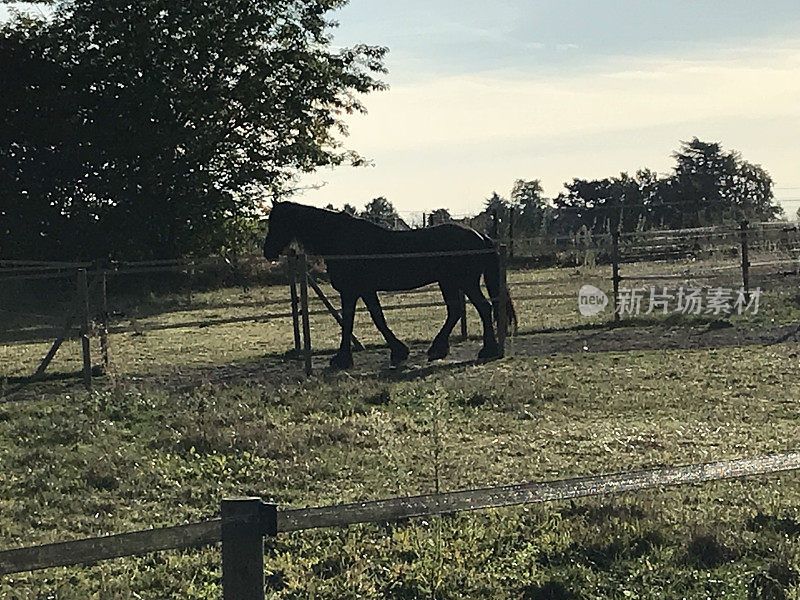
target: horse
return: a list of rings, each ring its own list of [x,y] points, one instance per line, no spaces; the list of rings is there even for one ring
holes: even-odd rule
[[[477,359],[486,360],[503,357],[493,327],[492,312],[497,320],[500,297],[500,262],[492,240],[472,229],[451,223],[415,230],[393,231],[364,219],[340,212],[285,201],[273,204],[268,220],[268,233],[262,246],[265,259],[274,260],[295,240],[309,253],[325,256],[331,284],[341,297],[342,335],[339,349],[329,361],[332,369],[347,369],[353,366],[351,343],[356,302],[361,298],[389,348],[391,366],[399,366],[409,357],[409,348],[390,330],[376,292],[408,290],[438,282],[447,308],[447,319],[427,350],[428,361],[445,358],[449,352],[449,336],[461,315],[463,294],[474,305],[481,319],[483,330],[483,344]],[[514,305],[509,296],[505,294],[507,322],[497,324],[508,329],[512,320],[516,324]],[[479,286],[483,275],[492,303],[487,300]],[[391,255],[386,258],[341,258],[347,256],[378,256]],[[420,257],[398,257],[397,254],[420,254]],[[449,253],[444,256],[435,253]]]

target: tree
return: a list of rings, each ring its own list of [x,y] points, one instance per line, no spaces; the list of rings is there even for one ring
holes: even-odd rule
[[[434,210],[430,214],[428,220],[428,225],[433,226],[442,224],[447,223],[452,221],[451,215],[448,209],[442,208]]]
[[[514,223],[516,231],[528,235],[537,235],[541,233],[544,221],[544,215],[547,204],[543,194],[543,188],[539,179],[527,180],[517,179],[514,183],[511,194],[511,206],[514,210],[515,219]]]
[[[399,219],[399,215],[390,201],[381,196],[374,199],[367,204],[359,216],[367,220],[388,228],[394,228]]]
[[[504,237],[507,229],[507,225],[508,201],[495,192],[492,192],[491,196],[484,201],[484,210],[470,220],[471,226],[477,230],[491,236]]]
[[[256,216],[266,197],[282,195],[296,174],[325,166],[362,163],[361,157],[341,147],[342,114],[364,111],[359,95],[385,87],[374,76],[383,71],[384,48],[365,46],[332,50],[326,13],[345,4],[347,0],[211,0],[202,3],[147,0],[109,4],[100,0],[73,0],[60,4],[49,22],[19,19],[0,28],[0,89],[0,178],[5,187],[0,212],[9,241],[4,243],[3,254],[36,257],[84,257],[157,258],[216,251],[230,242],[231,224],[247,224]]]
[[[681,217],[680,226],[689,227],[718,224],[724,221],[747,219],[758,220],[770,220],[782,214],[782,209],[773,202],[772,181],[769,175],[763,168],[743,160],[738,152],[724,152],[719,143],[704,142],[695,137],[691,142],[682,142],[680,150],[672,156],[677,160],[673,178],[675,210]]]
[[[634,176],[622,172],[619,176],[597,180],[574,179],[570,184],[565,184],[566,192],[561,194],[553,201],[558,211],[554,225],[560,233],[569,233],[577,231],[582,228],[599,233],[617,230],[625,232],[652,227],[653,212],[659,188],[659,180],[657,174],[646,169],[638,171]]]

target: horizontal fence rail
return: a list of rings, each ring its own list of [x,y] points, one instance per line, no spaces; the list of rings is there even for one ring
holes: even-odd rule
[[[96,562],[102,560],[139,555],[162,550],[181,549],[213,544],[221,541],[221,518],[208,521],[164,528],[153,529],[37,546],[0,552],[0,575],[18,572]]]
[[[410,518],[602,495],[609,495],[657,488],[788,472],[800,469],[800,451],[754,457],[681,466],[646,469],[595,476],[588,476],[545,482],[536,482],[330,506],[278,510],[276,534],[325,527],[341,527],[359,523],[386,522]],[[223,540],[223,519],[217,518],[203,522],[9,550],[0,551],[0,575],[47,568],[88,563],[164,550],[187,548],[214,544]],[[263,523],[246,521],[256,529]]]
[[[314,255],[315,258],[327,260],[371,260],[428,258],[445,257],[454,257],[476,255],[488,255],[497,253],[497,249],[478,249],[474,250],[442,251],[438,252],[402,253],[369,254],[359,255]]]
[[[283,532],[370,522],[379,522],[440,514],[578,498],[595,495],[605,495],[670,486],[744,477],[759,474],[775,473],[800,469],[800,451],[777,455],[683,466],[651,469],[546,482],[536,482],[489,488],[358,503],[327,507],[286,510],[278,513],[278,531]]]

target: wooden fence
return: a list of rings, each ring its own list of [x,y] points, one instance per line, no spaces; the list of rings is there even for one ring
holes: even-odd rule
[[[749,458],[574,478],[547,482],[537,482],[312,508],[282,509],[259,498],[235,498],[222,500],[220,518],[197,523],[0,551],[0,575],[50,568],[83,564],[158,551],[203,546],[222,542],[223,593],[225,600],[264,600],[264,536],[323,527],[342,527],[358,523],[387,522],[410,518],[619,493],[760,475],[783,473],[800,469],[800,451]]]

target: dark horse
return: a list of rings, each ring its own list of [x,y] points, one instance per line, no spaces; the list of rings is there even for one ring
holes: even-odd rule
[[[462,292],[479,312],[483,328],[483,345],[477,358],[486,359],[501,357],[501,353],[492,325],[492,306],[481,291],[479,278],[483,275],[497,314],[499,294],[499,258],[490,239],[471,229],[452,223],[429,228],[405,231],[392,231],[370,222],[341,212],[315,208],[290,202],[280,202],[273,206],[269,219],[269,229],[263,248],[265,258],[274,259],[295,239],[307,251],[318,255],[339,256],[452,252],[465,251],[474,253],[454,256],[424,256],[409,258],[392,257],[373,259],[326,259],[331,284],[341,295],[343,324],[340,348],[330,361],[332,368],[348,368],[352,366],[351,341],[356,301],[362,298],[391,351],[391,365],[399,365],[407,359],[410,350],[388,327],[376,291],[407,290],[438,282],[447,307],[447,319],[426,353],[430,361],[443,358],[449,353],[449,335],[460,317]],[[506,314],[516,322],[513,305],[508,298]]]

